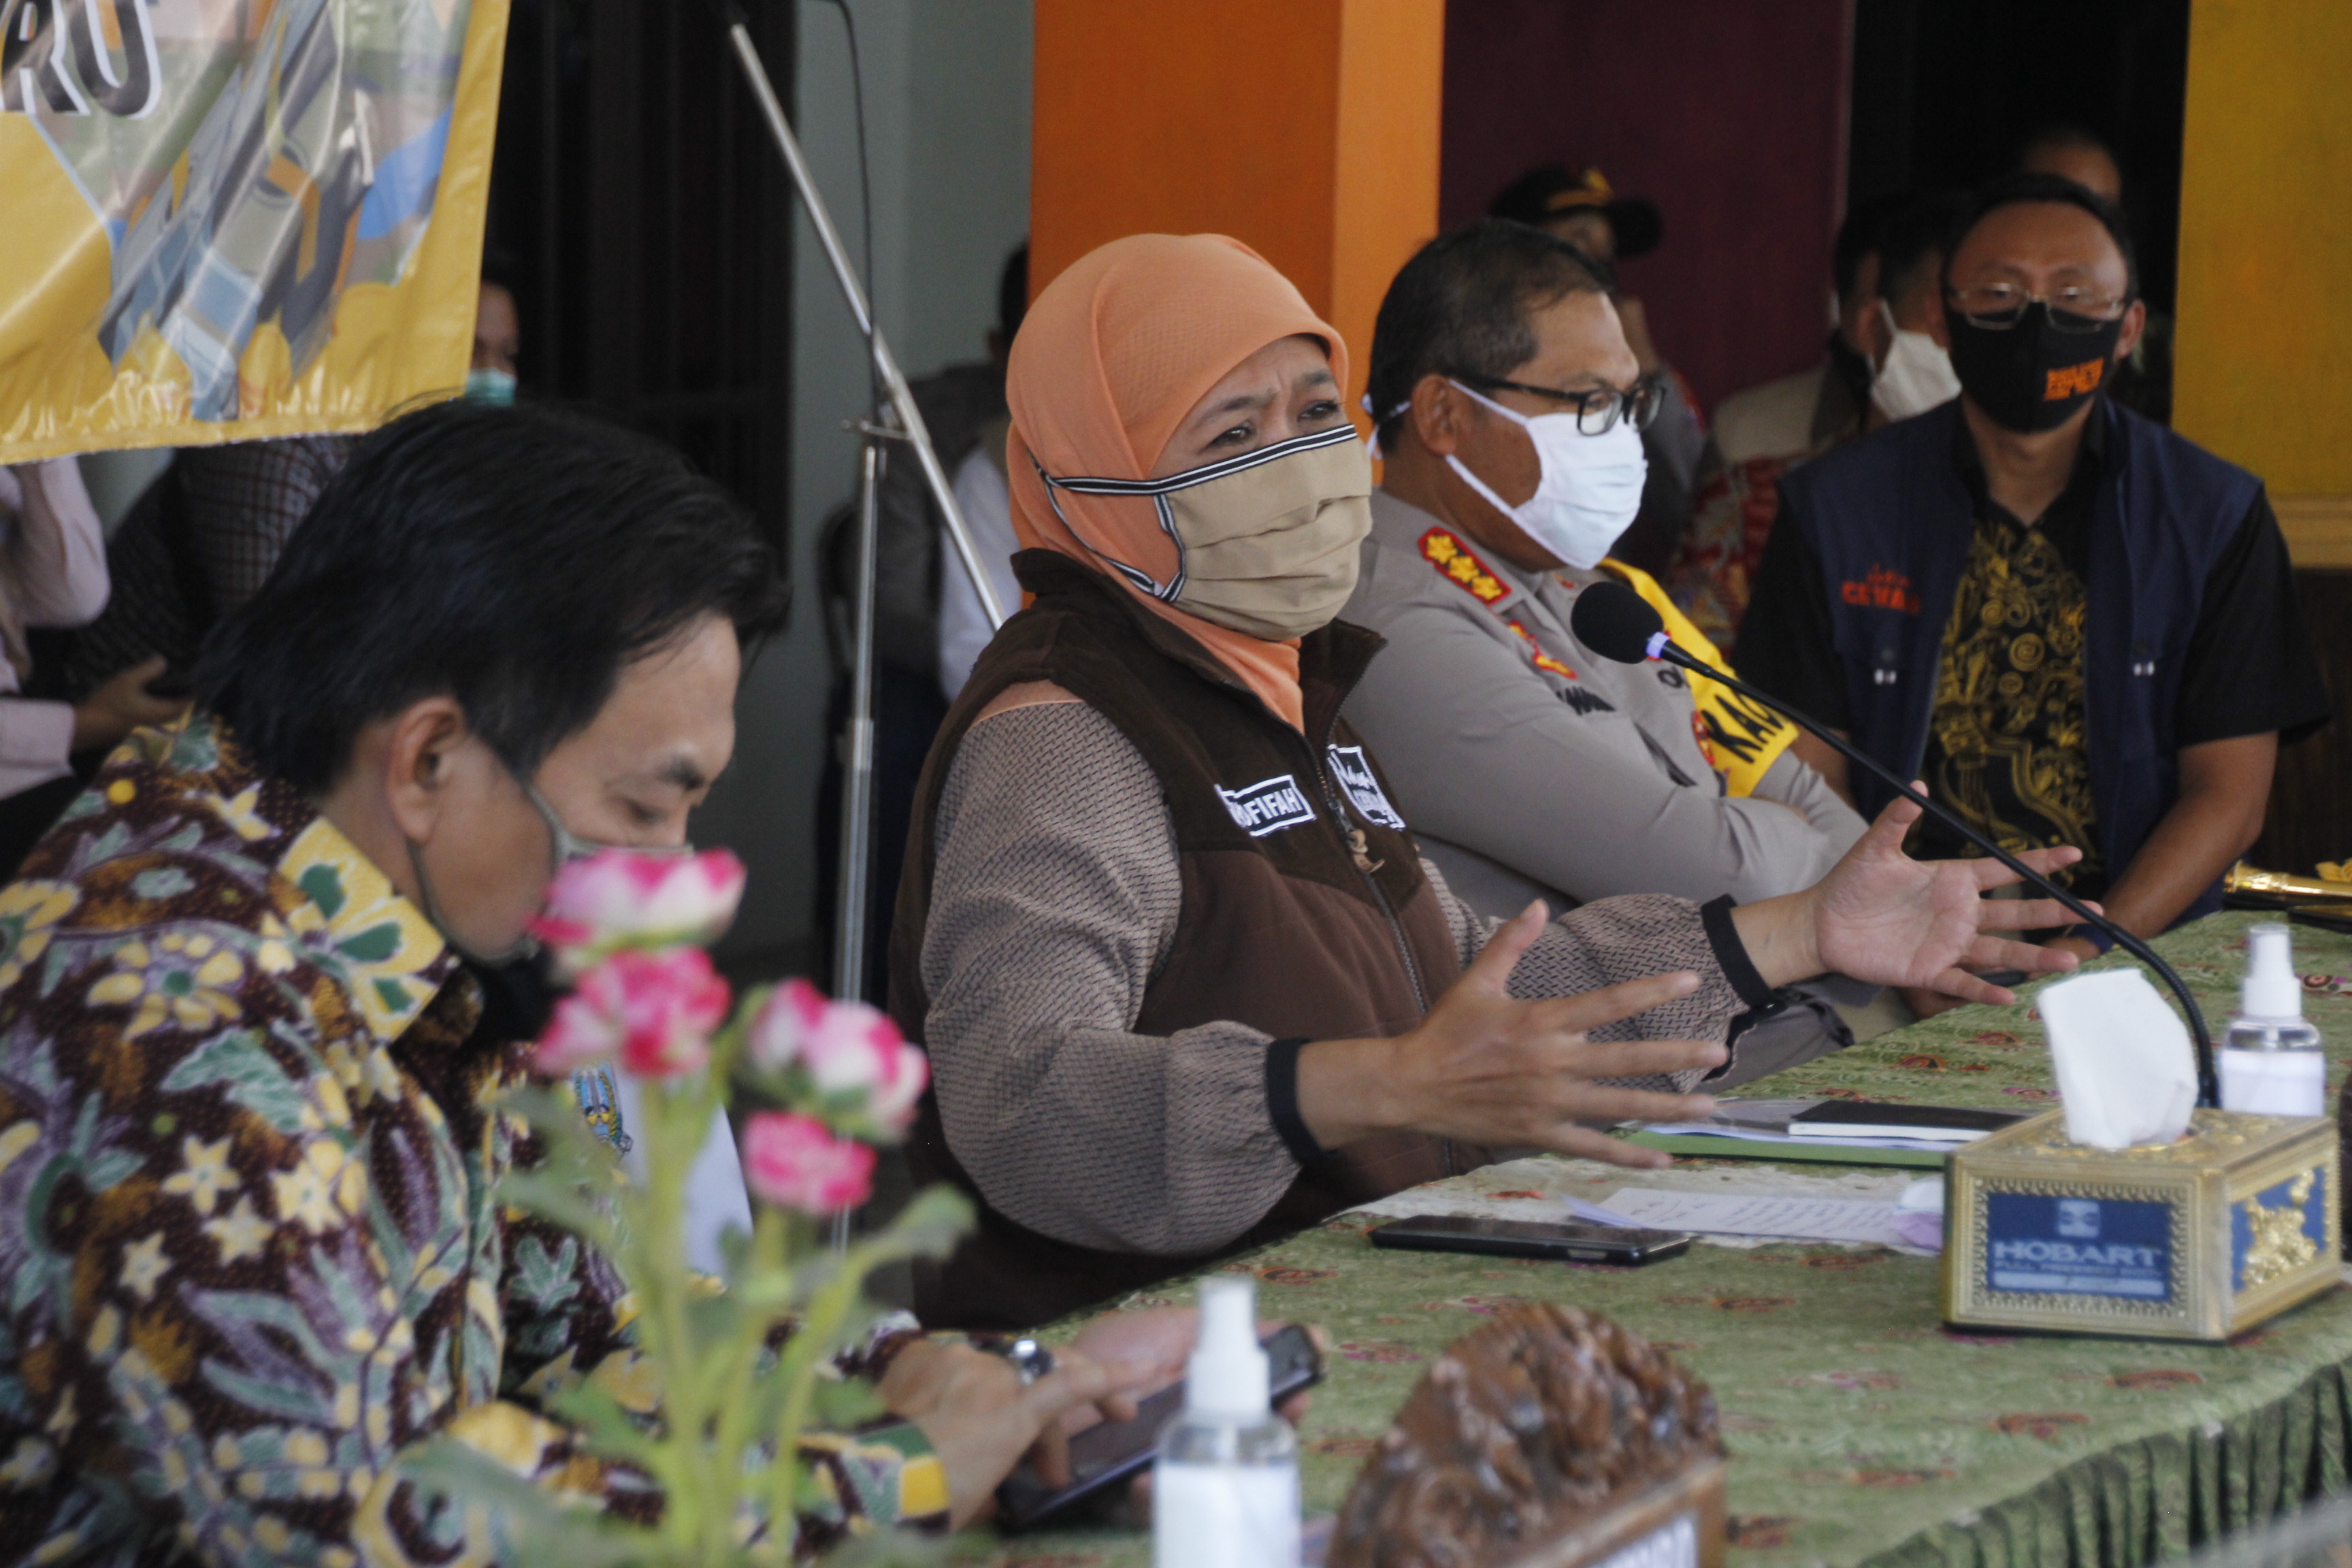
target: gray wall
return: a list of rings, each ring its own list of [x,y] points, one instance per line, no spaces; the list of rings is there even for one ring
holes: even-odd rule
[[[1032,45],[1031,0],[848,0],[857,21],[873,196],[874,289],[879,323],[910,377],[983,355],[1001,260],[1027,233]],[[749,670],[739,701],[736,760],[694,825],[699,841],[732,845],[751,869],[744,908],[726,949],[738,954],[800,956],[816,933],[814,807],[824,751],[824,710],[830,674],[815,588],[817,523],[855,488],[856,444],[841,424],[864,409],[866,396],[864,351],[804,216],[795,228],[793,565],[799,595],[791,630]],[[853,254],[862,249],[850,63],[839,12],[831,5],[800,0],[795,121],[817,182]]]

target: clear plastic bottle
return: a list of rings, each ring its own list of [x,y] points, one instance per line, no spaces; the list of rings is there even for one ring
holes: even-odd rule
[[[1185,1406],[1160,1433],[1153,1482],[1154,1568],[1297,1568],[1300,1561],[1300,1509],[1296,1439],[1287,1423],[1271,1410],[1268,1360],[1255,1335],[1254,1280],[1221,1277],[1200,1283],[1201,1334],[1188,1367]]]
[[[2326,1114],[2326,1061],[2319,1032],[2302,1016],[2302,986],[2293,966],[2290,928],[2283,922],[2263,922],[2251,927],[2248,943],[2248,970],[2242,984],[2241,1010],[2231,1020],[2218,1066],[2223,1109],[2279,1116],[2320,1116]]]

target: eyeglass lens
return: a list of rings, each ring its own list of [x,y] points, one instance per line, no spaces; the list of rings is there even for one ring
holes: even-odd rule
[[[1623,393],[1609,390],[1588,395],[1578,409],[1578,430],[1588,437],[1602,435],[1613,428],[1621,416],[1627,418],[1635,430],[1646,429],[1654,420],[1663,405],[1664,388],[1662,383],[1646,381]]]
[[[2010,285],[1987,285],[1955,291],[1954,299],[1970,323],[1988,330],[2004,330],[2015,326],[2032,304],[2041,303],[2046,308],[2053,328],[2063,332],[2087,333],[2095,332],[2120,316],[2126,301],[2080,288],[2065,288],[2046,298]]]

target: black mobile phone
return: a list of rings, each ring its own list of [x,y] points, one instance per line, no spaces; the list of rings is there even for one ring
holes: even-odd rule
[[[2291,923],[2342,933],[2352,933],[2352,906],[2295,906],[2288,911]]]
[[[1685,1252],[1693,1239],[1691,1234],[1579,1221],[1543,1223],[1455,1215],[1415,1216],[1376,1227],[1367,1234],[1373,1246],[1406,1249],[1452,1251],[1637,1267]]]
[[[1120,1486],[1152,1462],[1160,1431],[1181,1407],[1185,1389],[1180,1381],[1141,1401],[1137,1417],[1124,1422],[1103,1422],[1079,1432],[1069,1442],[1070,1485],[1056,1488],[1045,1483],[1025,1461],[997,1489],[999,1528],[1009,1532],[1030,1529]],[[1261,1341],[1269,1359],[1271,1404],[1277,1405],[1320,1382],[1323,1374],[1322,1358],[1304,1327],[1291,1323]]]

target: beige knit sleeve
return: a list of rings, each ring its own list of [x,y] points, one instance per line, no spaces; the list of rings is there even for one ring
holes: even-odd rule
[[[1651,975],[1689,969],[1700,976],[1700,987],[1688,995],[1591,1032],[1594,1040],[1674,1039],[1723,1040],[1734,1018],[1771,997],[1733,934],[1727,914],[1711,919],[1703,905],[1663,895],[1626,895],[1583,905],[1552,921],[1518,961],[1508,985],[1512,995],[1524,999],[1571,995]],[[1450,892],[1438,868],[1424,858],[1422,865],[1439,896],[1466,965],[1500,922],[1483,919]],[[1633,1087],[1689,1089],[1706,1075],[1697,1070],[1621,1081]]]
[[[1207,1024],[1162,1037],[1133,1033],[1148,982],[1174,935],[1182,891],[1172,829],[1156,778],[1140,754],[1108,720],[1080,702],[1016,708],[980,721],[963,738],[940,797],[938,860],[920,963],[930,1003],[924,1034],[950,1148],[995,1209],[1024,1226],[1060,1239],[1101,1249],[1177,1257],[1212,1252],[1250,1229],[1284,1194],[1298,1169],[1269,1121],[1265,1089],[1266,1034],[1235,1023]]]

